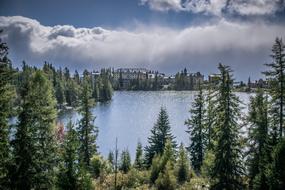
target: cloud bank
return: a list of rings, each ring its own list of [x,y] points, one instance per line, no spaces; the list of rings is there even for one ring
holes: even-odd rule
[[[167,11],[171,10],[179,12],[180,11],[187,11],[195,13],[202,13],[215,15],[220,17],[224,13],[236,14],[245,16],[252,15],[268,15],[275,14],[276,12],[284,10],[285,6],[285,0],[141,0],[141,5],[148,5],[152,10],[161,11]]]
[[[31,64],[39,64],[45,61],[51,62],[58,66],[67,66],[73,69],[97,69],[103,67],[145,67],[171,73],[186,67],[193,71],[201,71],[205,73],[213,72],[220,61],[233,66],[238,72],[238,77],[243,78],[256,73],[261,69],[261,65],[265,63],[268,56],[275,37],[284,35],[285,26],[279,25],[260,23],[234,23],[221,19],[216,24],[189,27],[179,30],[169,28],[155,27],[150,27],[142,25],[132,30],[114,29],[112,30],[99,27],[89,28],[78,28],[68,25],[44,26],[35,20],[19,16],[11,17],[0,17],[0,28],[4,30],[1,37],[10,46],[10,54],[16,64],[20,65],[20,60],[25,60]]]

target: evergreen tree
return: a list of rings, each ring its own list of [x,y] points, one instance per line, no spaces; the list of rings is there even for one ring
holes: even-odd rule
[[[175,153],[174,151],[172,142],[168,139],[167,139],[164,150],[162,154],[156,154],[154,158],[153,159],[150,171],[150,181],[154,184],[155,182],[158,178],[160,174],[164,172],[167,164],[169,165],[168,170],[172,170],[174,169],[175,161]]]
[[[190,166],[189,166],[187,153],[182,143],[181,143],[178,154],[178,158],[176,166],[177,172],[177,180],[179,183],[183,183],[189,179],[189,172]]]
[[[268,71],[264,72],[265,75],[269,84],[269,92],[271,96],[272,100],[272,109],[271,111],[275,122],[273,122],[276,126],[276,128],[279,128],[279,137],[281,138],[283,134],[284,122],[284,115],[285,93],[285,53],[284,49],[285,47],[282,41],[282,39],[276,38],[275,43],[272,48],[272,54],[271,56],[273,60],[271,64],[265,64],[271,69]]]
[[[67,126],[67,131],[65,135],[64,140],[62,147],[61,163],[60,164],[59,168],[58,181],[58,185],[59,189],[66,189],[75,190],[79,188],[78,185],[78,176],[79,166],[78,159],[79,161],[78,154],[78,150],[79,144],[77,131],[75,129],[73,124],[70,120]]]
[[[251,97],[249,109],[249,117],[248,119],[251,125],[249,131],[249,156],[248,160],[249,166],[249,189],[258,189],[263,190],[270,189],[267,183],[268,181],[266,178],[266,167],[269,163],[270,153],[268,142],[268,104],[267,99],[261,89],[258,89],[257,93],[255,97]]]
[[[114,155],[113,151],[110,151],[108,155],[108,159],[109,163],[113,166],[111,167],[114,167]]]
[[[198,95],[196,95],[194,102],[192,106],[193,107],[190,111],[191,115],[192,115],[190,120],[189,118],[185,123],[188,127],[188,131],[187,131],[190,135],[190,143],[191,141],[190,147],[188,147],[189,153],[190,151],[191,160],[191,164],[194,170],[199,174],[203,161],[205,152],[206,142],[205,121],[205,114],[206,110],[205,109],[204,100],[203,96],[204,96],[201,86],[199,84],[199,90]]]
[[[131,159],[129,151],[126,149],[127,150],[123,150],[121,154],[121,158],[120,165],[119,169],[125,173],[126,173],[130,170],[131,166]]]
[[[215,111],[215,107],[214,102],[215,98],[214,96],[214,92],[213,88],[211,84],[209,84],[207,92],[207,94],[205,102],[207,106],[206,109],[205,118],[205,122],[206,140],[206,150],[209,151],[213,149],[215,140],[215,129],[214,125]]]
[[[273,152],[273,160],[272,164],[270,168],[270,189],[282,190],[285,189],[285,139],[283,138],[277,145],[274,149]]]
[[[97,151],[96,141],[98,133],[98,129],[97,128],[94,124],[94,119],[95,119],[92,115],[91,108],[94,104],[94,102],[91,98],[91,91],[90,86],[86,78],[84,78],[81,99],[81,103],[80,112],[82,116],[82,119],[80,120],[78,128],[80,143],[79,151],[80,155],[80,159],[83,165],[88,168],[90,165],[90,160],[91,158]]]
[[[41,71],[36,71],[31,78],[27,86],[27,90],[22,106],[14,142],[14,154],[15,164],[14,183],[17,189],[49,189],[53,187],[54,183],[54,172],[56,153],[54,127],[54,123],[56,114],[55,107],[55,101],[51,84]]]
[[[175,178],[173,170],[171,165],[169,164],[171,163],[167,163],[163,172],[160,173],[156,181],[155,182],[156,186],[158,190],[175,190],[176,188],[176,178]]]
[[[139,170],[143,169],[144,165],[143,155],[143,151],[142,144],[139,142],[138,142],[136,150],[136,155],[134,165],[135,168]]]
[[[8,48],[7,44],[2,42],[1,37],[0,39],[0,189],[3,189],[7,188],[8,178],[8,168],[10,163],[11,155],[10,157],[9,140],[9,129],[8,120],[10,115],[11,117],[11,100],[13,99],[14,93],[13,89],[11,85],[12,75],[12,71],[9,59],[7,58],[8,52]],[[0,35],[1,33],[3,31],[0,31]]]
[[[172,143],[173,147],[176,148],[176,145],[175,138],[171,133],[170,123],[169,122],[168,115],[165,108],[161,107],[159,115],[156,123],[152,129],[151,131],[151,135],[148,139],[148,143],[149,145],[145,147],[145,163],[147,167],[150,167],[153,158],[155,154],[162,154],[167,140],[168,138]]]
[[[240,116],[239,100],[237,96],[232,92],[233,86],[233,81],[232,77],[230,73],[230,68],[221,64],[219,66],[220,73],[221,73],[219,81],[218,88],[216,95],[217,99],[215,103],[217,105],[216,112],[215,125],[217,129],[216,134],[217,144],[214,150],[215,156],[214,164],[213,168],[212,177],[213,182],[211,185],[211,189],[242,189],[243,185],[242,180],[242,176],[244,172],[241,159],[241,147],[239,133],[240,127],[238,123],[238,120]]]

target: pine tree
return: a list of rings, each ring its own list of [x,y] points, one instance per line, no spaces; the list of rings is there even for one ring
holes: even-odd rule
[[[7,58],[8,52],[8,48],[7,44],[2,42],[1,37],[0,39],[0,189],[4,189],[7,188],[8,182],[9,181],[8,176],[8,169],[10,164],[11,154],[10,156],[9,141],[9,128],[8,121],[9,117],[11,114],[11,100],[12,100],[14,96],[14,92],[11,84],[12,76],[12,72],[9,59]],[[0,33],[2,32],[1,30]]]
[[[214,164],[213,168],[212,177],[213,182],[211,185],[211,189],[242,189],[243,186],[242,181],[242,176],[244,172],[242,164],[241,155],[241,147],[239,133],[240,127],[238,123],[238,120],[240,116],[239,100],[237,96],[232,91],[233,86],[233,82],[232,77],[230,74],[230,68],[221,64],[219,66],[220,73],[221,73],[219,81],[218,88],[216,95],[217,99],[215,103],[217,105],[216,112],[215,125],[217,129],[216,136],[217,140],[217,144],[214,150],[215,156]]]
[[[92,115],[91,108],[94,104],[94,102],[91,98],[91,91],[90,86],[86,78],[84,78],[81,99],[81,103],[80,112],[82,116],[82,119],[80,120],[78,128],[80,143],[79,149],[80,159],[82,163],[86,168],[87,170],[90,165],[90,160],[91,158],[97,151],[96,141],[98,133],[98,129],[97,128],[94,124],[94,119],[95,119]]]
[[[36,71],[31,78],[27,87],[27,91],[23,102],[15,137],[14,143],[15,174],[14,174],[16,189],[49,189],[53,187],[54,183],[54,172],[56,153],[54,128],[54,124],[56,114],[55,107],[55,101],[51,84],[42,71]]]
[[[284,115],[285,93],[285,50],[284,52],[285,47],[282,41],[282,39],[276,38],[275,43],[272,48],[272,54],[271,56],[273,60],[271,64],[265,64],[271,69],[268,71],[264,72],[265,75],[269,84],[269,92],[271,96],[272,108],[271,112],[275,121],[274,124],[276,124],[276,128],[278,128],[279,132],[279,137],[281,138],[283,134],[284,122]]]
[[[58,181],[58,185],[59,189],[66,189],[75,190],[79,188],[78,185],[78,176],[79,166],[78,159],[79,161],[78,154],[79,143],[78,138],[78,134],[74,127],[74,125],[70,120],[66,127],[67,129],[62,146],[62,150],[61,161],[59,168]]]
[[[136,155],[134,165],[135,168],[139,170],[143,169],[144,165],[143,155],[143,151],[142,144],[139,142],[138,142],[136,150]]]
[[[175,190],[176,188],[176,178],[175,178],[173,169],[169,162],[167,163],[163,172],[160,173],[156,181],[155,182],[156,186],[158,190]]]
[[[114,155],[113,151],[110,151],[108,155],[108,159],[109,163],[113,166],[111,167],[114,167]]]
[[[204,95],[201,87],[199,84],[199,91],[195,98],[194,102],[192,106],[193,107],[190,111],[191,115],[191,119],[186,120],[185,124],[188,126],[188,131],[187,131],[190,135],[190,141],[191,143],[188,149],[190,153],[191,159],[191,164],[194,170],[199,174],[203,161],[205,152],[206,142],[205,121],[205,111],[206,113],[204,102]]]
[[[270,189],[282,190],[285,189],[285,140],[283,137],[283,139],[279,141],[279,142],[274,149],[273,152],[272,157],[273,155],[273,161],[270,168],[270,180],[271,178],[270,185]]]
[[[121,158],[120,165],[119,169],[125,173],[126,173],[130,170],[131,166],[131,159],[129,151],[126,149],[127,150],[123,150],[121,154]]]
[[[177,181],[182,184],[183,183],[189,179],[189,174],[190,166],[189,166],[187,153],[182,143],[181,143],[178,154],[178,158],[176,166],[177,172]]]
[[[249,112],[249,116],[248,121],[250,122],[249,137],[249,156],[248,160],[249,166],[249,179],[250,177],[249,186],[250,189],[260,189],[265,190],[270,188],[267,183],[266,174],[266,168],[269,163],[270,154],[269,153],[270,151],[268,143],[269,139],[268,134],[268,127],[269,123],[268,118],[268,102],[262,90],[263,89],[258,89],[257,93],[255,97],[251,97],[250,101]]]
[[[207,106],[206,108],[205,121],[206,140],[206,151],[210,151],[213,149],[215,140],[215,130],[214,123],[215,113],[215,109],[214,100],[215,100],[213,87],[211,86],[213,85],[209,84],[207,92],[207,94],[205,102]]]
[[[156,154],[153,159],[150,171],[150,182],[154,184],[158,178],[161,173],[164,173],[167,165],[169,165],[168,166],[167,170],[174,170],[175,162],[175,151],[174,151],[172,142],[168,139],[167,139],[164,150],[162,154]],[[172,172],[174,171],[170,171]]]
[[[148,143],[149,145],[145,147],[145,163],[147,167],[150,167],[153,158],[155,154],[163,154],[164,149],[167,139],[171,141],[174,148],[175,150],[176,146],[175,137],[171,134],[171,130],[167,112],[165,108],[161,107],[159,115],[156,123],[152,129],[151,131],[151,135],[148,139]]]

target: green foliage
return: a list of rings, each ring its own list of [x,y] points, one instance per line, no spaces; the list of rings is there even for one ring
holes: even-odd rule
[[[85,168],[85,166],[81,166],[79,172],[79,176],[78,180],[79,184],[78,186],[79,186],[78,190],[94,190],[95,187],[94,186],[91,175]]]
[[[0,37],[0,189],[4,189],[7,188],[9,180],[8,176],[8,172],[11,159],[9,139],[9,129],[8,120],[11,115],[11,103],[14,96],[14,91],[11,83],[13,72],[11,68],[10,61],[7,57],[8,53],[8,48],[7,44],[2,42]],[[1,33],[3,31],[0,31],[0,35]]]
[[[175,138],[171,133],[170,123],[169,122],[168,115],[165,108],[162,107],[159,114],[156,124],[154,126],[151,131],[151,135],[148,139],[148,143],[149,145],[145,147],[145,163],[147,167],[150,167],[152,160],[156,153],[158,155],[163,153],[167,139],[171,141],[173,148],[176,148],[177,144],[176,146]]]
[[[78,150],[79,144],[77,131],[75,129],[73,124],[70,120],[67,126],[67,131],[64,137],[64,140],[61,149],[62,149],[61,156],[61,161],[59,167],[58,180],[57,184],[59,189],[78,189],[79,187],[79,176],[78,172],[80,168],[78,161],[79,160],[78,155]]]
[[[122,172],[126,173],[130,170],[131,166],[131,159],[129,151],[126,149],[127,150],[123,150],[121,154],[121,159],[119,168]]]
[[[215,157],[212,175],[213,183],[211,187],[213,189],[241,189],[243,186],[242,176],[244,172],[241,155],[241,147],[239,133],[240,127],[238,123],[238,119],[240,118],[240,111],[239,104],[240,102],[237,96],[232,92],[233,86],[233,82],[229,67],[220,64],[219,68],[221,75],[218,86],[218,89],[216,93],[216,114],[215,123],[214,123],[217,128],[216,136],[217,140],[217,144],[214,149]]]
[[[136,155],[135,159],[134,166],[136,169],[141,170],[144,168],[144,164],[143,151],[142,144],[139,142],[138,142],[136,150]]]
[[[266,97],[261,89],[259,89],[255,97],[251,97],[249,109],[249,117],[248,119],[252,127],[249,130],[249,138],[248,142],[250,147],[248,151],[249,153],[248,160],[247,162],[249,166],[249,189],[269,189],[267,182],[266,171],[266,167],[270,161],[269,144],[268,127],[269,123],[268,118],[268,102]]]
[[[174,151],[172,142],[169,140],[167,140],[166,143],[164,150],[162,155],[159,154],[154,156],[150,170],[151,174],[150,175],[150,181],[154,184],[161,172],[163,172],[165,168],[167,163],[169,163],[172,168],[173,169],[175,162],[175,153]]]
[[[273,161],[270,167],[269,175],[270,177],[270,189],[274,189],[278,190],[285,189],[285,139],[283,138],[277,145],[274,149],[273,152]]]
[[[206,113],[204,100],[203,96],[204,96],[201,86],[199,84],[199,89],[198,96],[197,94],[193,103],[192,108],[190,111],[191,115],[191,119],[186,120],[185,123],[188,127],[188,131],[187,131],[190,135],[190,141],[191,143],[188,149],[190,153],[191,159],[191,164],[194,170],[199,174],[203,161],[207,142],[206,139],[205,118],[205,113]]]
[[[82,116],[82,118],[79,123],[78,130],[80,142],[79,151],[80,156],[80,160],[87,169],[90,165],[90,160],[93,155],[97,152],[97,148],[96,141],[98,133],[98,129],[97,128],[94,124],[94,119],[95,119],[92,115],[91,108],[94,104],[94,103],[91,98],[91,91],[90,87],[86,78],[84,78],[83,85],[82,93],[81,95],[80,112]]]
[[[182,184],[188,180],[189,180],[190,176],[189,177],[190,171],[190,167],[189,165],[187,153],[182,143],[181,143],[178,154],[178,157],[176,165],[177,181],[181,184]]]
[[[215,128],[214,124],[215,114],[215,108],[214,101],[215,97],[214,88],[211,84],[207,87],[207,96],[205,102],[206,106],[207,105],[206,109],[205,118],[205,122],[206,140],[206,149],[208,150],[213,149],[215,141]]]
[[[201,173],[203,177],[208,178],[211,176],[214,165],[215,158],[215,154],[214,154],[213,150],[207,150],[205,153],[204,159],[203,162],[201,169]]]
[[[97,154],[95,154],[91,159],[91,168],[92,174],[93,174],[95,178],[101,177],[104,178],[106,174],[110,173],[112,171],[112,167],[108,160],[104,160],[103,157]]]
[[[285,93],[285,50],[284,52],[285,47],[282,41],[282,39],[278,38],[276,38],[275,42],[272,48],[272,53],[271,55],[272,59],[272,63],[268,64],[265,65],[268,66],[270,70],[269,70],[265,72],[264,73],[269,84],[269,93],[271,96],[271,104],[272,104],[271,108],[271,112],[274,122],[271,124],[275,125],[276,134],[278,129],[278,136],[281,137],[283,136],[284,120],[284,115]]]
[[[113,92],[113,88],[111,83],[109,77],[110,74],[108,70],[102,69],[101,72],[100,76],[96,77],[95,79],[95,83],[93,86],[93,93],[92,93],[95,100],[99,102],[103,102],[108,101],[112,99]]]
[[[55,104],[55,100],[51,83],[50,83],[42,71],[36,71],[28,82],[23,102],[16,133],[14,143],[14,154],[15,164],[13,185],[15,185],[17,189],[30,189],[34,188],[38,189],[43,188],[52,188],[54,183],[54,169],[56,162],[56,150],[54,128],[54,123],[56,115]]]
[[[173,169],[170,162],[168,162],[165,167],[162,173],[161,171],[156,181],[155,180],[155,184],[158,190],[172,190],[176,189],[176,179],[174,175]]]
[[[113,168],[115,163],[114,156],[114,154],[111,150],[108,155],[108,160],[112,167]]]

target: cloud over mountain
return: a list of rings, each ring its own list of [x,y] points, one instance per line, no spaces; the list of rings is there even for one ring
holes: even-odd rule
[[[183,29],[176,29],[157,27],[151,27],[142,25],[132,30],[116,29],[105,29],[100,27],[88,28],[78,28],[68,25],[44,26],[35,20],[19,16],[11,17],[0,17],[0,28],[4,30],[1,37],[7,42],[10,48],[10,54],[16,61],[25,60],[32,64],[41,63],[46,60],[61,66],[68,66],[74,69],[83,68],[118,67],[146,67],[154,69],[159,69],[166,72],[173,71],[177,71],[177,68],[189,67],[194,70],[200,70],[203,72],[212,72],[219,61],[235,66],[239,65],[240,77],[249,76],[251,71],[258,70],[268,56],[272,44],[276,36],[284,36],[285,26],[270,24],[270,25],[260,22],[252,23],[236,23],[227,21],[223,19],[214,24],[187,27]]]

